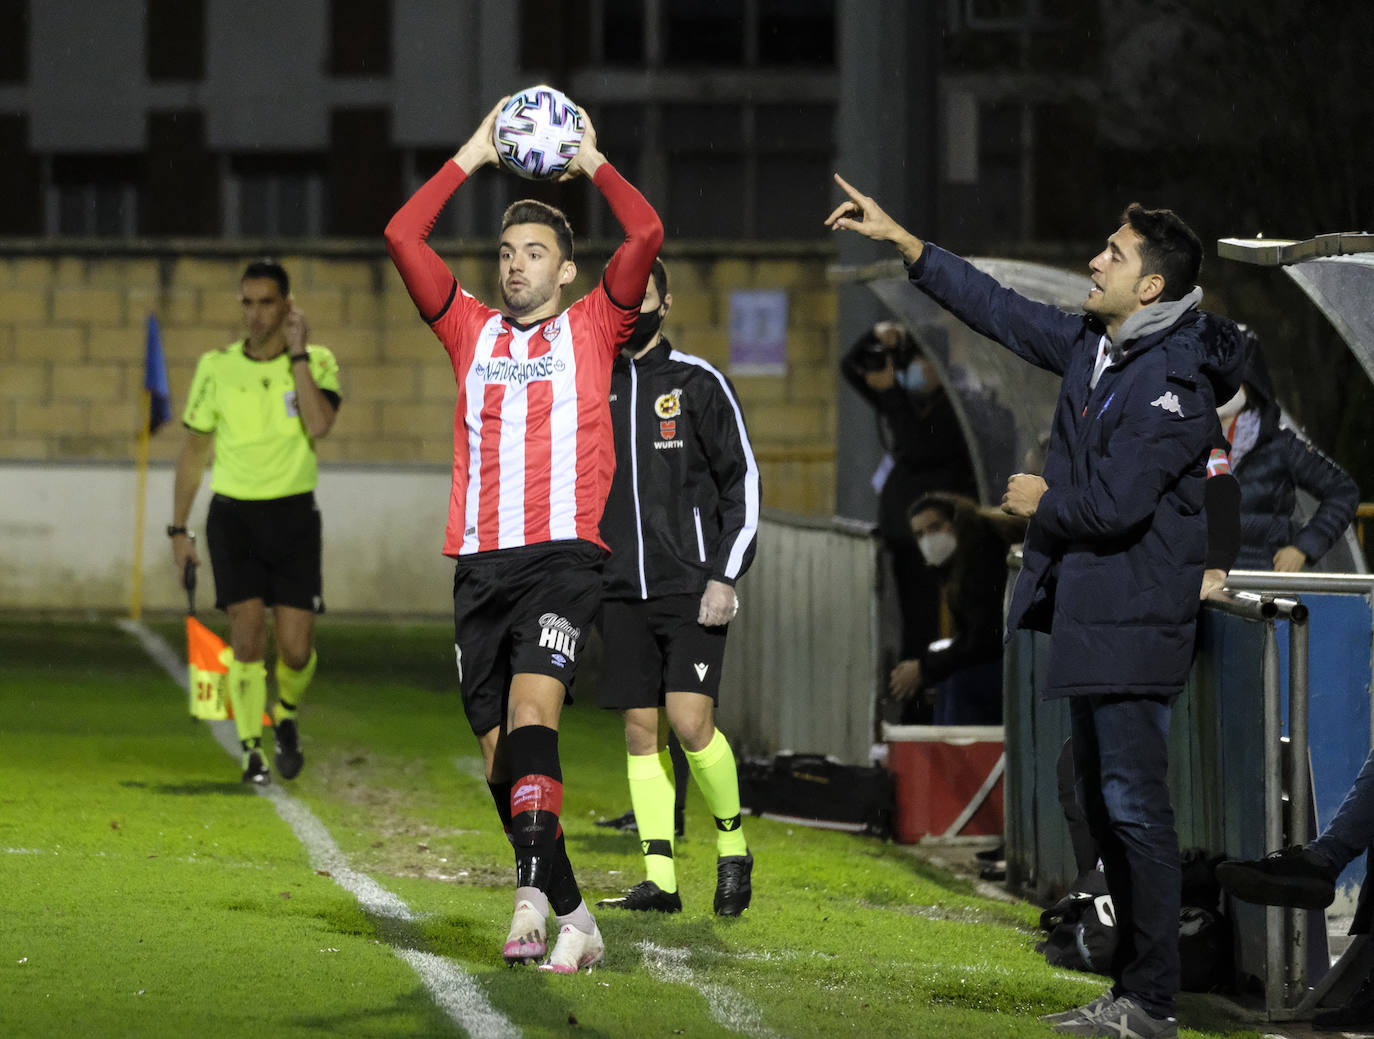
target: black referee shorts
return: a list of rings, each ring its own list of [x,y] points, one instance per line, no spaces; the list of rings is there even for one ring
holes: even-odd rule
[[[566,541],[479,553],[458,559],[455,570],[454,591],[455,650],[464,708],[473,732],[480,736],[505,721],[511,677],[519,672],[552,676],[570,687],[600,603],[604,554],[600,548],[586,541]]]
[[[604,645],[599,688],[599,703],[603,708],[620,710],[664,706],[666,692],[694,692],[709,696],[717,704],[728,625],[708,628],[696,622],[701,600],[697,594],[665,596],[648,600],[606,600],[602,605],[600,628]]]
[[[208,512],[206,536],[216,587],[216,607],[220,608],[258,597],[268,606],[281,605],[323,614],[321,563],[321,517],[312,492],[275,499],[259,500],[234,499],[220,494],[213,495]]]

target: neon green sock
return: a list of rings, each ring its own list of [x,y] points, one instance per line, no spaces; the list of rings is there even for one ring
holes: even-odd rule
[[[275,675],[278,693],[278,702],[273,712],[274,723],[293,718],[300,706],[306,690],[314,676],[317,664],[317,653],[312,649],[311,655],[303,668],[298,671],[291,669],[279,657],[275,666]]]
[[[747,854],[747,845],[742,830],[738,780],[735,760],[730,745],[722,733],[717,729],[710,743],[700,751],[695,752],[684,748],[691,771],[715,819],[717,828],[717,852],[720,857]]]
[[[648,755],[627,755],[627,772],[632,803],[645,861],[646,877],[666,892],[676,892],[677,886],[673,856],[674,842],[674,788],[671,758],[666,750]]]
[[[244,762],[246,766],[248,750],[256,748],[259,744],[262,732],[262,719],[267,697],[266,668],[262,661],[243,662],[233,658],[230,663],[227,677],[228,687],[237,733],[244,752]]]

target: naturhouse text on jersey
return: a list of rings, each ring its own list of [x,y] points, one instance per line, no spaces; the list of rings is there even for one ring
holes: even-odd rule
[[[472,367],[477,377],[488,383],[516,384],[522,386],[532,381],[552,379],[556,373],[562,373],[566,368],[566,362],[551,352],[529,360],[522,360],[509,356],[491,356],[485,364],[479,362]],[[545,340],[553,344],[558,338],[561,328],[560,320],[552,320],[542,328],[541,333]],[[487,333],[498,339],[511,336],[510,329],[504,324]]]

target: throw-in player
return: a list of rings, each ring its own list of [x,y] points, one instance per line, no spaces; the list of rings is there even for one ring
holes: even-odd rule
[[[449,162],[400,209],[385,229],[388,249],[416,306],[450,355],[457,381],[452,488],[444,553],[457,559],[454,590],[455,644],[464,708],[481,747],[489,787],[516,854],[515,912],[502,954],[509,963],[531,963],[545,956],[548,908],[557,916],[558,940],[542,969],[571,974],[602,959],[605,944],[580,892],[566,852],[560,823],[563,789],[557,742],[560,711],[600,601],[605,547],[597,531],[615,463],[607,397],[617,346],[632,330],[663,231],[654,209],[602,156],[590,120],[564,180],[583,175],[600,189],[626,234],[597,287],[564,311],[561,292],[575,277],[572,232],[560,210],[532,200],[517,201],[505,211],[497,257],[502,309],[492,309],[466,294],[426,240],[443,205],[475,170],[498,161],[492,131],[499,103]]]

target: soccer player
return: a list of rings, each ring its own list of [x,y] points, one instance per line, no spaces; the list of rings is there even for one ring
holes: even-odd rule
[[[562,211],[533,200],[516,201],[504,213],[497,257],[502,309],[492,309],[461,291],[453,274],[426,241],[446,200],[479,168],[498,161],[492,131],[499,103],[455,154],[393,217],[385,231],[389,251],[421,315],[450,354],[457,382],[452,489],[444,553],[457,559],[454,588],[455,644],[464,709],[482,750],[487,781],[516,856],[515,912],[502,954],[509,964],[535,962],[546,954],[546,918],[552,905],[560,934],[543,968],[566,974],[596,964],[604,954],[603,939],[581,895],[567,854],[559,820],[564,795],[557,743],[560,711],[600,601],[605,546],[597,530],[615,462],[607,397],[617,346],[632,330],[663,226],[648,202],[604,159],[590,121],[564,179],[585,176],[602,192],[626,234],[595,289],[563,311],[562,290],[575,278],[572,232]]]
[[[739,607],[734,585],[751,563],[755,550],[760,504],[759,475],[739,402],[729,380],[708,362],[672,348],[660,327],[672,304],[665,265],[656,259],[634,332],[624,344],[610,384],[617,466],[600,532],[612,551],[606,574],[601,624],[609,649],[601,663],[601,706],[624,711],[629,786],[648,876],[622,896],[598,902],[601,907],[672,912],[682,910],[674,863],[674,770],[667,747],[667,726],[678,734],[692,772],[716,821],[718,862],[714,912],[737,917],[750,905],[753,858],[742,832],[738,781],[732,748],[714,723],[728,624]]]
[[[214,459],[206,533],[217,593],[216,605],[229,616],[232,656],[227,682],[242,752],[243,782],[264,785],[272,781],[261,752],[262,719],[267,699],[266,666],[267,608],[272,607],[277,654],[275,669],[278,697],[274,711],[275,763],[282,778],[295,778],[303,764],[296,715],[318,664],[313,645],[314,615],[323,611],[321,567],[321,521],[313,492],[317,482],[316,441],[329,435],[341,400],[338,364],[328,348],[308,344],[308,327],[304,314],[293,304],[286,270],[271,260],[252,262],[241,276],[241,303],[248,335],[241,341],[202,355],[195,370],[183,419],[188,435],[176,463],[172,520],[167,529],[179,574],[199,559],[187,519],[213,447]]]

